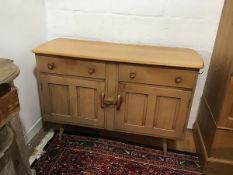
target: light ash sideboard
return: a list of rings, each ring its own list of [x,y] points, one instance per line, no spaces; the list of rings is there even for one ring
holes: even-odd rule
[[[85,41],[70,39],[64,39],[60,38],[45,43],[33,50],[36,55],[38,78],[42,113],[44,121],[98,128],[115,131],[158,137],[166,139],[181,139],[186,128],[191,104],[199,69],[203,67],[203,62],[200,56],[194,51],[190,49],[173,48],[149,46],[132,45],[128,45],[91,41]]]

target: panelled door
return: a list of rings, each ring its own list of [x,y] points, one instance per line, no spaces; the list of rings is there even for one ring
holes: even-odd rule
[[[101,93],[105,91],[105,81],[97,80],[89,80],[75,77],[75,78],[66,77],[51,75],[40,75],[41,85],[41,89],[42,111],[44,115],[44,119],[48,121],[64,123],[71,124],[76,124],[86,126],[90,126],[100,128],[104,128],[104,119],[105,121],[104,113],[104,109],[101,108],[101,104],[100,99]]]
[[[142,85],[130,83],[119,83],[118,92],[121,97],[122,103],[120,109],[116,111],[115,122],[115,126],[116,130],[138,134],[148,135],[153,136],[162,136],[172,138],[176,138],[182,136],[183,131],[186,126],[186,116],[189,109],[189,100],[191,96],[191,91],[187,91],[179,89],[158,87],[146,85]]]

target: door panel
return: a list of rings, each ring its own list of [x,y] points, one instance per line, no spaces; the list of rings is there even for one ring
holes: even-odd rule
[[[51,113],[56,114],[54,115],[59,115],[66,116],[70,115],[70,108],[69,91],[69,86],[67,85],[51,84],[49,83],[48,85],[50,97],[49,96],[51,107]]]
[[[147,106],[148,99],[148,95],[142,94],[130,93],[126,93],[126,104],[127,108],[124,119],[126,120],[123,122],[130,125],[143,126],[145,125],[146,116]]]
[[[160,96],[156,98],[155,112],[154,119],[154,125],[153,127],[157,128],[161,128],[169,130],[174,130],[176,126],[176,118],[178,114],[177,114],[179,111],[180,98],[168,97],[167,97]]]
[[[80,87],[78,88],[77,89],[78,108],[78,117],[82,118],[95,119],[97,118],[96,113],[97,115],[97,103],[96,105],[97,99],[97,93],[98,95],[97,89],[94,88]]]
[[[104,128],[104,109],[101,108],[100,98],[100,94],[105,91],[105,82],[100,80],[89,80],[78,78],[71,78],[59,76],[51,75],[41,75],[40,80],[41,80],[42,88],[41,92],[43,97],[42,102],[43,107],[44,111],[44,119],[49,121],[61,123],[75,124],[100,128]]]
[[[177,138],[181,136],[183,132],[183,130],[186,126],[187,116],[189,109],[189,101],[191,97],[191,91],[187,91],[178,89],[157,87],[151,86],[127,83],[119,83],[118,91],[122,98],[122,105],[120,110],[116,111],[115,122],[115,127],[117,130],[124,131],[132,133],[162,137],[173,138]]]

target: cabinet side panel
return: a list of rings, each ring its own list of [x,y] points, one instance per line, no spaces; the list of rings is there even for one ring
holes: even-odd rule
[[[209,154],[213,140],[213,139],[215,132],[215,128],[216,128],[215,124],[213,120],[213,116],[210,115],[212,115],[207,103],[206,102],[204,96],[201,101],[201,102],[198,115],[197,122],[200,128],[201,136],[202,134],[203,139],[207,152],[207,154]]]

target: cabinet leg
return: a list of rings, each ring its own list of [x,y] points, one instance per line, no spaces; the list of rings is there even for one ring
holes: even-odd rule
[[[59,139],[61,142],[62,138],[64,132],[64,128],[61,127],[59,130]]]
[[[163,148],[164,156],[168,155],[167,154],[167,139],[163,139]]]

